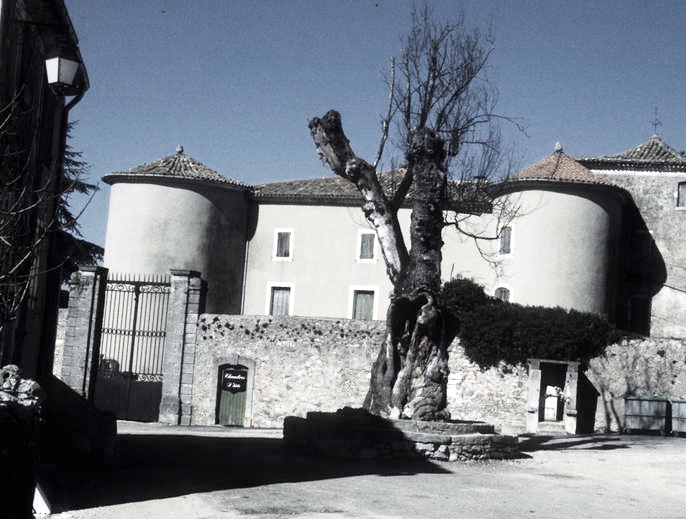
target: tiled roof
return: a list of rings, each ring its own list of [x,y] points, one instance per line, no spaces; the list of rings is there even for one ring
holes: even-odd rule
[[[189,156],[184,154],[182,146],[177,146],[177,150],[175,154],[152,162],[143,164],[128,170],[109,174],[103,177],[104,182],[111,183],[115,180],[124,177],[132,178],[137,177],[162,177],[201,181],[228,185],[248,189],[250,187],[238,181],[225,177]]]
[[[361,200],[361,196],[357,188],[351,181],[335,175],[326,177],[310,179],[306,179],[268,183],[255,186],[255,194],[258,199],[278,201],[285,198],[292,199],[325,199],[347,201],[354,200],[356,204]],[[402,178],[403,172],[395,170],[379,174],[378,177],[386,194],[390,196],[395,190]]]
[[[657,135],[653,135],[648,141],[622,153],[599,157],[587,157],[576,159],[580,162],[590,168],[597,169],[632,169],[665,171],[670,170],[686,171],[686,156],[670,147]]]
[[[362,201],[362,197],[357,188],[352,182],[336,175],[327,177],[268,183],[254,186],[254,192],[256,199],[260,202],[314,204],[347,205],[359,205]],[[484,190],[479,188],[475,183],[449,181],[448,188],[448,206],[452,209],[464,212],[481,212],[490,210],[490,201]],[[391,198],[402,178],[404,171],[394,170],[392,171],[379,173],[378,177],[386,195]],[[414,194],[411,187],[405,200],[410,200]]]
[[[261,203],[271,203],[317,205],[321,204],[332,205],[359,206],[363,199],[355,185],[347,179],[334,175],[321,178],[316,178],[274,182],[250,186],[225,177],[183,153],[183,149],[179,146],[176,154],[125,171],[108,174],[102,178],[108,184],[123,180],[133,181],[137,178],[153,177],[186,179],[220,184],[252,191],[255,198]],[[482,212],[490,209],[490,202],[484,190],[476,183],[468,182],[459,183],[450,181],[448,185],[448,196],[447,205],[452,209],[464,212]],[[403,177],[403,169],[379,173],[378,177],[387,196],[391,199]],[[411,199],[414,193],[411,187],[405,200]]]
[[[254,186],[256,199],[278,201],[279,199],[290,198],[323,198],[360,199],[360,194],[355,185],[351,182],[338,176],[333,175],[329,177],[275,182],[262,184]]]
[[[555,181],[577,183],[613,185],[610,181],[594,173],[566,154],[560,149],[544,159],[508,178],[507,181],[523,181],[527,180],[542,181]]]

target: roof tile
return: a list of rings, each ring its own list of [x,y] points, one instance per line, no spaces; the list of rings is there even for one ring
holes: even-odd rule
[[[656,133],[648,141],[622,153],[599,157],[587,157],[576,159],[589,168],[598,169],[633,169],[666,171],[671,170],[686,171],[686,156],[667,145]]]
[[[103,178],[106,182],[117,177],[126,176],[130,177],[141,176],[167,177],[205,181],[213,183],[225,184],[239,187],[250,188],[247,185],[235,180],[225,177],[189,156],[183,153],[183,147],[178,146],[176,154],[137,166],[128,170],[109,174]]]
[[[262,202],[289,203],[314,203],[321,202],[344,205],[359,205],[362,201],[362,196],[353,182],[338,176],[333,175],[328,177],[268,183],[255,186],[254,190],[256,198]],[[446,203],[452,209],[462,212],[482,212],[490,209],[490,201],[481,185],[477,182],[462,182],[448,181],[448,190]],[[404,169],[378,173],[378,178],[387,197],[391,199],[404,175]],[[413,195],[412,186],[406,196],[406,201],[412,200]]]
[[[610,181],[594,173],[572,158],[567,155],[563,151],[559,150],[531,166],[522,170],[508,179],[510,181],[539,180],[549,180],[565,182],[574,182],[590,184],[598,184],[613,185]]]

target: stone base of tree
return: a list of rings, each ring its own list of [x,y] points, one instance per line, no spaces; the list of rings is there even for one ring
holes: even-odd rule
[[[324,457],[351,459],[404,459],[419,458],[443,461],[468,461],[517,458],[521,456],[516,437],[496,434],[492,425],[482,422],[453,421],[441,422],[384,419],[361,409],[344,408],[334,413],[310,412],[306,418],[290,416],[284,420],[284,440],[286,447],[307,454]]]

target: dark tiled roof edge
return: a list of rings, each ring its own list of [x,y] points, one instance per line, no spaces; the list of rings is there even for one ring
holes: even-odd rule
[[[600,157],[596,158],[577,158],[576,160],[587,168],[597,170],[621,170],[658,171],[662,172],[671,171],[686,171],[686,162],[682,163],[678,162],[658,162],[650,160],[628,159],[613,159],[609,157]]]
[[[623,170],[666,171],[686,171],[686,156],[665,143],[656,133],[647,141],[629,150],[618,154],[598,157],[582,157],[575,159],[588,168],[608,170],[608,169]]]
[[[200,162],[183,153],[183,146],[178,146],[175,154],[147,163],[142,164],[128,170],[112,173],[104,176],[103,179],[106,183],[110,184],[119,180],[133,180],[137,178],[155,178],[178,179],[228,185],[238,188],[249,190],[251,186],[223,176]]]
[[[191,184],[207,184],[226,189],[233,189],[241,191],[252,192],[254,187],[229,179],[223,181],[214,179],[191,176],[171,175],[167,174],[145,173],[134,173],[123,171],[104,175],[102,178],[103,182],[110,185],[122,181],[126,181],[134,183],[154,180],[161,181],[187,182]]]

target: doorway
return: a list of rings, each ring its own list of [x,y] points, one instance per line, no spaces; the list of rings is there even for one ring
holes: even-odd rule
[[[249,368],[241,364],[225,364],[219,367],[217,406],[217,423],[221,425],[243,427],[246,409]]]
[[[583,373],[579,374],[579,362],[573,361],[561,361],[546,359],[529,359],[529,370],[528,391],[526,413],[526,432],[533,434],[539,433],[562,434],[578,434],[579,426],[584,417],[579,416],[578,400],[585,398],[592,399],[592,395],[579,392],[579,380],[580,374],[583,382]],[[582,404],[580,409],[584,412],[590,412],[591,406]]]
[[[556,363],[540,362],[541,373],[539,407],[539,413],[538,420],[542,422],[561,422],[563,419],[564,406],[565,402],[564,394],[567,372],[567,364],[561,363]]]

